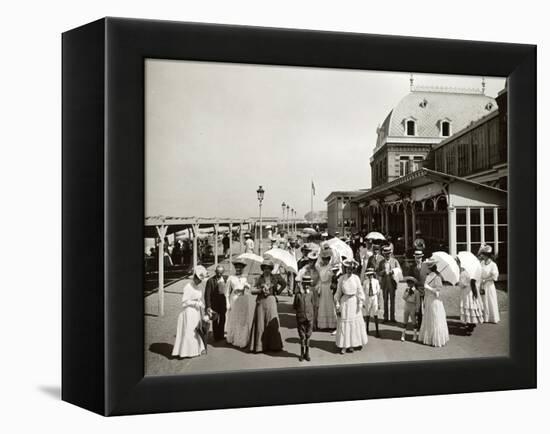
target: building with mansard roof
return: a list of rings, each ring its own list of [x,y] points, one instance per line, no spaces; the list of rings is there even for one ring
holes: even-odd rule
[[[497,110],[497,105],[494,99],[484,94],[484,90],[469,89],[426,87],[417,87],[411,86],[411,90],[390,112],[377,131],[377,141],[373,154],[370,159],[371,169],[371,183],[373,187],[392,181],[418,169],[426,158],[431,149],[456,132],[463,129],[473,122]]]

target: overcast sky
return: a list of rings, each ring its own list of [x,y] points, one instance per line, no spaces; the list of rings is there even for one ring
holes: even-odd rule
[[[376,129],[390,111],[409,91],[409,74],[397,73],[183,61],[146,60],[146,71],[145,215],[220,217],[250,217],[258,214],[257,188],[261,184],[265,190],[263,216],[281,216],[281,202],[288,202],[302,217],[310,208],[310,188],[312,179],[315,183],[314,210],[326,210],[325,198],[332,190],[370,188],[370,172],[369,159],[376,142]],[[469,77],[414,74],[415,85],[436,85],[481,88],[481,77]],[[504,78],[486,78],[486,93],[494,97],[504,86]]]

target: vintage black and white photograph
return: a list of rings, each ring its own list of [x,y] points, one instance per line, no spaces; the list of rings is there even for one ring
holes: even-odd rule
[[[506,78],[191,61],[145,59],[145,179],[144,268],[145,376],[171,375],[316,366],[497,357],[509,355],[507,261],[508,206],[507,85]]]

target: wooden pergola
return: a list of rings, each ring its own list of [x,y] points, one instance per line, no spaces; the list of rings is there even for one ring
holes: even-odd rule
[[[160,317],[164,315],[164,241],[166,236],[188,229],[192,235],[193,268],[196,268],[198,261],[198,239],[199,229],[206,227],[213,228],[215,241],[214,246],[214,258],[215,264],[217,267],[219,254],[218,247],[218,235],[221,227],[229,227],[230,236],[229,253],[231,258],[233,247],[233,240],[232,233],[235,226],[239,227],[239,232],[241,247],[243,244],[243,227],[250,232],[252,225],[256,222],[252,219],[218,218],[190,217],[157,216],[145,217],[144,238],[160,238],[160,243],[158,249],[158,270],[159,286],[158,290],[159,298],[158,308]]]

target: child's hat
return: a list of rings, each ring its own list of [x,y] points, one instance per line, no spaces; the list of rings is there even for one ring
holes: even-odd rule
[[[405,276],[404,279],[406,282],[413,282],[414,284],[418,284],[418,280],[414,277],[412,276]]]

